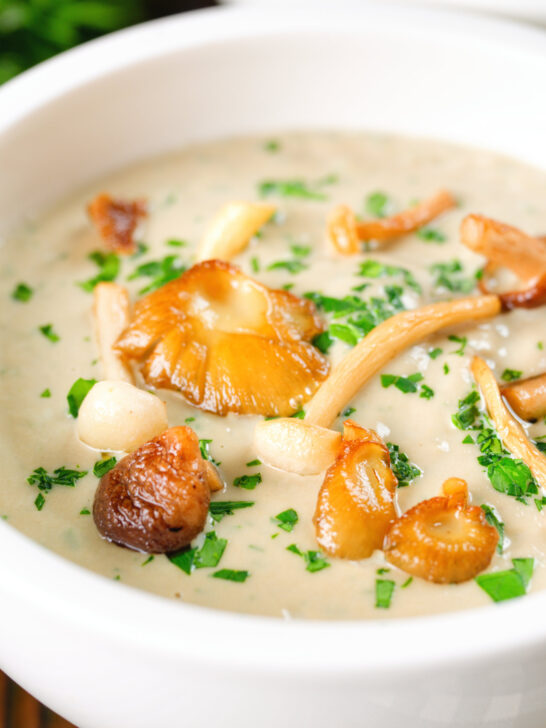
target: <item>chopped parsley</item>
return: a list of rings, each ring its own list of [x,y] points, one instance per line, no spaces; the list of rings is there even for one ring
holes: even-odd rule
[[[546,496],[542,496],[541,498],[535,498],[534,501],[536,507],[539,512],[541,512],[543,508],[546,504]]]
[[[401,451],[398,445],[388,442],[387,445],[391,461],[391,467],[394,474],[398,481],[398,487],[406,487],[416,478],[421,476],[422,472],[420,468],[410,461],[408,455]]]
[[[39,330],[50,342],[55,343],[60,340],[60,336],[55,332],[53,328],[53,324],[44,324],[46,325],[39,326]]]
[[[140,240],[138,243],[137,241],[137,248],[135,252],[130,256],[130,259],[136,259],[143,256],[144,254],[148,252],[149,248],[149,246]]]
[[[422,384],[420,388],[420,395],[419,393],[420,398],[431,399],[434,395],[434,390],[427,385],[426,384]]]
[[[419,372],[406,377],[390,374],[381,374],[381,383],[382,387],[387,388],[394,384],[395,387],[404,393],[414,393],[418,391],[417,383],[423,379],[423,375]]]
[[[299,259],[295,259],[291,260],[287,260],[277,261],[269,265],[267,268],[268,271],[275,270],[285,270],[289,273],[294,275],[300,273],[308,267],[304,262]]]
[[[417,237],[425,242],[442,243],[446,241],[446,237],[444,233],[434,228],[427,227],[423,227],[416,232]]]
[[[375,584],[375,607],[378,608],[386,609],[390,607],[391,601],[395,587],[395,582],[387,579],[376,579]]]
[[[246,467],[253,467],[261,465],[262,463],[263,462],[258,459],[254,459],[246,463]]]
[[[188,268],[180,262],[178,255],[167,255],[163,259],[146,262],[140,265],[128,276],[128,280],[133,280],[142,277],[151,279],[149,284],[138,291],[139,295],[143,295],[156,290],[171,281],[178,278]]]
[[[238,477],[234,479],[233,484],[234,486],[243,488],[247,490],[251,490],[255,489],[258,484],[262,482],[262,477],[260,473],[258,473],[251,475],[243,475]]]
[[[349,406],[342,411],[341,415],[344,417],[349,417],[354,413],[356,412],[356,408],[352,407]]]
[[[49,388],[47,388],[43,390],[40,395],[41,398],[50,398],[51,396],[51,392]]]
[[[173,247],[186,247],[188,244],[188,242],[184,240],[178,239],[168,239],[165,244],[168,246]]]
[[[365,209],[366,213],[375,218],[383,218],[387,216],[387,208],[389,204],[389,200],[386,194],[377,190],[367,196],[365,202]]]
[[[35,501],[35,505],[38,510],[42,509],[45,503],[43,492],[48,492],[56,485],[71,487],[75,487],[76,482],[87,474],[87,471],[82,471],[75,469],[70,469],[63,466],[55,469],[50,475],[43,467],[36,468],[27,479],[27,484],[34,485],[41,491],[38,495]]]
[[[459,429],[464,430],[469,429],[473,426],[476,419],[480,415],[480,411],[476,404],[480,401],[480,395],[476,390],[472,390],[467,396],[458,402],[458,410],[456,414],[452,415],[452,423]]]
[[[241,583],[245,582],[249,575],[249,571],[245,570],[222,569],[211,574],[212,577],[231,581]]]
[[[153,561],[154,559],[154,555],[152,554],[150,554],[141,564],[142,567],[147,565]]]
[[[305,410],[301,408],[300,409],[291,414],[290,417],[293,418],[303,420],[305,417]]]
[[[87,379],[79,378],[72,385],[67,395],[68,408],[70,416],[77,418],[82,403],[85,398],[94,385],[98,382],[94,379]]]
[[[506,456],[492,462],[488,465],[487,472],[488,477],[495,490],[504,493],[524,502],[525,496],[538,493],[537,485],[529,468],[522,460],[516,460],[509,456]]]
[[[513,569],[478,575],[475,579],[478,585],[490,596],[493,601],[498,602],[522,596],[526,594],[533,573],[534,565],[534,558],[517,558],[512,560]]]
[[[482,504],[481,507],[484,512],[487,522],[497,530],[499,537],[497,548],[498,553],[502,554],[504,546],[504,522],[500,518],[495,508],[486,504]]]
[[[32,288],[26,284],[21,282],[17,284],[13,291],[11,295],[12,299],[21,302],[28,302],[32,297],[34,293]]]
[[[268,180],[261,182],[258,186],[258,191],[261,197],[266,197],[274,195],[284,197],[294,197],[302,199],[322,201],[327,199],[327,196],[317,188],[319,185],[313,186],[300,179],[294,179],[290,180]]]
[[[254,505],[254,501],[212,501],[209,505],[209,512],[214,521],[219,522],[226,516],[233,515],[236,510],[245,509]]]
[[[327,330],[318,334],[313,338],[311,343],[320,351],[326,355],[334,342]]]
[[[275,516],[275,520],[277,523],[278,527],[290,533],[298,522],[298,514],[294,509],[290,508],[280,513]]]
[[[98,267],[98,271],[96,275],[86,281],[78,283],[85,292],[91,292],[98,283],[103,282],[110,282],[116,279],[120,270],[120,259],[114,252],[106,253],[99,251],[95,251],[89,254],[88,259],[95,263]]]
[[[260,271],[260,263],[258,258],[256,257],[252,257],[250,261],[251,268],[254,274],[255,273],[259,273]]]
[[[211,443],[212,443],[212,439],[199,439],[199,445],[201,456],[204,460],[207,460],[213,463],[215,465],[220,467],[221,463],[213,458],[210,452],[209,448]]]
[[[95,462],[93,469],[93,473],[96,477],[101,478],[116,466],[117,460],[115,456]]]
[[[428,269],[434,277],[434,287],[441,288],[451,292],[468,293],[474,289],[476,279],[463,276],[464,270],[462,263],[455,259],[448,262],[432,264]]]
[[[412,288],[416,293],[421,293],[421,287],[409,270],[405,268],[397,266],[387,265],[371,259],[369,259],[360,264],[358,275],[374,279],[387,276],[392,277],[401,275],[405,284]]]
[[[287,550],[303,558],[306,564],[306,570],[312,574],[330,566],[330,564],[320,552],[311,550],[303,552],[298,548],[296,544],[292,544],[287,547]]]
[[[91,513],[91,511],[86,507],[85,507],[81,509],[79,513],[81,515],[90,515]]]
[[[460,347],[452,352],[451,353],[461,356],[463,356],[465,352],[466,344],[467,346],[468,341],[467,337],[462,337],[455,335],[448,336],[448,340],[460,344]]]
[[[432,359],[434,360],[435,359],[443,353],[442,349],[438,347],[436,347],[428,352],[428,356]]]
[[[506,368],[501,375],[501,379],[506,382],[511,382],[520,379],[523,373],[522,371]]]
[[[279,141],[275,139],[267,140],[264,144],[264,150],[273,153],[280,151],[281,147],[281,145]]]
[[[214,531],[210,531],[205,536],[204,542],[200,550],[196,547],[188,548],[176,553],[168,554],[168,559],[176,566],[189,575],[195,568],[213,568],[217,566],[224,552],[227,545],[227,540],[222,538],[218,538]]]
[[[407,588],[413,581],[413,577],[411,576],[402,583],[400,588]]]
[[[445,375],[449,374],[450,370],[449,365],[446,363],[444,363],[443,368],[444,375]]]

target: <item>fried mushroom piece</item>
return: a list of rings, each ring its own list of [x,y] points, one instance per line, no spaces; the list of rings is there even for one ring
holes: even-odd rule
[[[210,489],[197,437],[188,426],[170,428],[125,457],[111,470],[101,478],[94,500],[93,517],[98,530],[104,538],[132,549],[150,553],[166,553],[178,550],[188,545],[204,529],[210,498]]]
[[[452,477],[443,484],[443,495],[420,502],[392,524],[385,537],[384,549],[386,560],[409,574],[437,583],[459,583],[473,578],[488,566],[494,554],[498,541],[498,531],[488,523],[481,507],[468,505],[468,490],[466,482]]]
[[[534,422],[546,416],[546,372],[539,375],[510,383],[501,387],[501,394],[507,401],[514,412],[522,419],[527,421]]]
[[[101,193],[89,204],[87,209],[89,216],[95,225],[106,247],[119,254],[129,254],[135,252],[134,234],[139,222],[147,216],[147,206],[145,200],[139,199],[132,201],[115,198],[106,193]]]
[[[143,377],[149,385],[179,391],[193,405],[220,415],[229,413],[286,416],[296,411],[311,397],[328,374],[328,361],[309,341],[324,329],[312,302],[281,290],[272,290],[244,274],[235,266],[224,261],[208,260],[195,265],[183,275],[137,302],[131,323],[118,340],[116,346],[127,358],[141,361]]]
[[[397,480],[391,469],[388,449],[374,431],[365,429],[348,419],[344,424],[343,440],[335,461],[327,471],[320,491],[314,516],[317,542],[324,551],[334,557],[357,560],[371,556],[374,550],[381,549],[386,532],[396,517],[394,502]]]

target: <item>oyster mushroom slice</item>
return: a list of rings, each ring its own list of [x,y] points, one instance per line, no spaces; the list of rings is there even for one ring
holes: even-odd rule
[[[545,416],[546,416],[546,372],[539,375],[511,383],[501,387],[501,394],[508,402],[513,411],[523,420],[534,422]]]
[[[210,259],[230,260],[247,246],[251,238],[275,214],[276,206],[261,202],[229,202],[222,207],[212,221],[199,246],[196,257],[197,262]]]
[[[344,205],[337,206],[331,213],[327,221],[328,236],[335,249],[342,254],[357,254],[361,249],[360,242],[370,240],[387,241],[412,232],[427,224],[444,212],[456,206],[456,201],[452,194],[445,190],[439,190],[433,196],[398,214],[391,217],[362,221],[358,221],[354,212],[348,207]]]
[[[89,204],[87,210],[89,215],[106,247],[118,253],[129,254],[135,251],[134,234],[138,225],[147,215],[147,206],[145,200],[139,199],[131,201],[115,198],[106,193],[101,193]]]
[[[488,411],[495,426],[498,435],[506,448],[516,457],[526,463],[534,477],[542,488],[546,488],[546,456],[530,441],[522,427],[508,409],[503,401],[499,388],[493,373],[484,360],[476,356],[472,360],[471,367],[472,373],[481,391]]]
[[[415,310],[399,313],[378,325],[345,356],[322,385],[308,405],[304,420],[276,420],[261,423],[256,427],[254,445],[258,456],[271,466],[299,474],[319,473],[333,462],[338,435],[328,429],[361,388],[392,359],[402,351],[437,331],[448,326],[478,320],[496,315],[500,310],[500,302],[497,296],[479,296],[432,304]],[[316,457],[320,449],[322,456]]]
[[[210,498],[210,491],[197,437],[188,426],[170,428],[157,437],[145,443],[135,451],[124,458],[101,479],[94,499],[93,516],[98,530],[105,539],[130,548],[150,553],[164,553],[178,550],[188,545],[204,529]]]
[[[501,267],[508,268],[523,281],[525,287],[521,290],[504,292],[499,294],[504,310],[509,310],[518,307],[531,308],[546,304],[546,241],[542,238],[533,237],[514,227],[480,215],[473,214],[464,218],[460,227],[461,242],[475,252],[484,255],[488,261],[479,282],[479,286],[483,293],[490,293],[488,284],[494,272]]]
[[[384,549],[386,560],[409,574],[437,583],[459,583],[473,578],[488,566],[494,554],[498,541],[498,531],[488,523],[481,507],[468,505],[468,493],[465,481],[450,478],[443,486],[444,495],[423,501],[406,512],[389,527],[385,538]]]
[[[334,557],[357,560],[369,557],[377,549],[381,549],[386,532],[396,517],[394,499],[397,481],[390,467],[389,451],[374,431],[368,431],[349,420],[345,422],[343,439],[334,463],[327,470],[320,490],[313,520],[315,525],[317,541],[322,550]]]
[[[328,361],[309,341],[324,328],[313,303],[284,291],[271,290],[244,274],[236,267],[224,261],[208,260],[194,266],[181,276],[136,303],[131,323],[118,339],[116,347],[126,358],[140,361],[142,374],[149,385],[178,391],[193,405],[220,415],[229,413],[285,416],[291,414],[312,396],[329,372]]]

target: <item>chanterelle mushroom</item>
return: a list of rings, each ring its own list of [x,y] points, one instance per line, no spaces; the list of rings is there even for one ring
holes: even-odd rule
[[[386,560],[410,574],[438,583],[456,583],[472,579],[489,565],[498,542],[498,531],[488,523],[481,507],[468,505],[468,491],[465,481],[453,477],[443,484],[443,495],[420,502],[392,524],[386,535],[384,547]]]
[[[381,549],[386,531],[396,517],[394,502],[397,481],[390,467],[389,451],[373,430],[364,429],[348,419],[344,424],[343,441],[335,461],[328,470],[319,493],[314,519],[317,541],[321,548],[332,556],[356,560],[369,557],[377,549]]]
[[[147,216],[147,208],[145,200],[127,200],[112,198],[108,193],[100,193],[88,206],[88,214],[95,225],[106,247],[118,253],[129,254],[135,251],[134,234],[139,222]]]
[[[123,459],[101,479],[95,497],[93,508],[94,521],[99,531],[106,539],[133,549],[151,553],[162,553],[176,551],[186,546],[203,530],[207,515],[210,497],[207,472],[200,451],[197,436],[189,427],[171,427],[157,437],[147,442]]]
[[[183,275],[137,302],[131,323],[115,345],[128,358],[141,360],[144,380],[155,387],[178,390],[195,406],[222,415],[232,412],[241,414],[290,415],[310,398],[327,375],[329,367],[327,360],[309,341],[324,329],[313,303],[284,291],[270,289],[242,273],[237,267],[219,260],[208,260],[194,266]]]

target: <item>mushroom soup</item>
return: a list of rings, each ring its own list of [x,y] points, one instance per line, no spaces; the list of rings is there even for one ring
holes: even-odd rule
[[[0,281],[2,337],[0,443],[4,473],[0,513],[10,523],[46,547],[109,578],[186,602],[261,615],[334,619],[402,617],[480,606],[545,588],[545,382],[535,378],[546,370],[542,241],[494,221],[500,220],[533,236],[546,232],[545,174],[504,157],[442,143],[372,134],[313,132],[212,142],[125,170],[95,184],[38,220],[31,220],[3,245]]]

